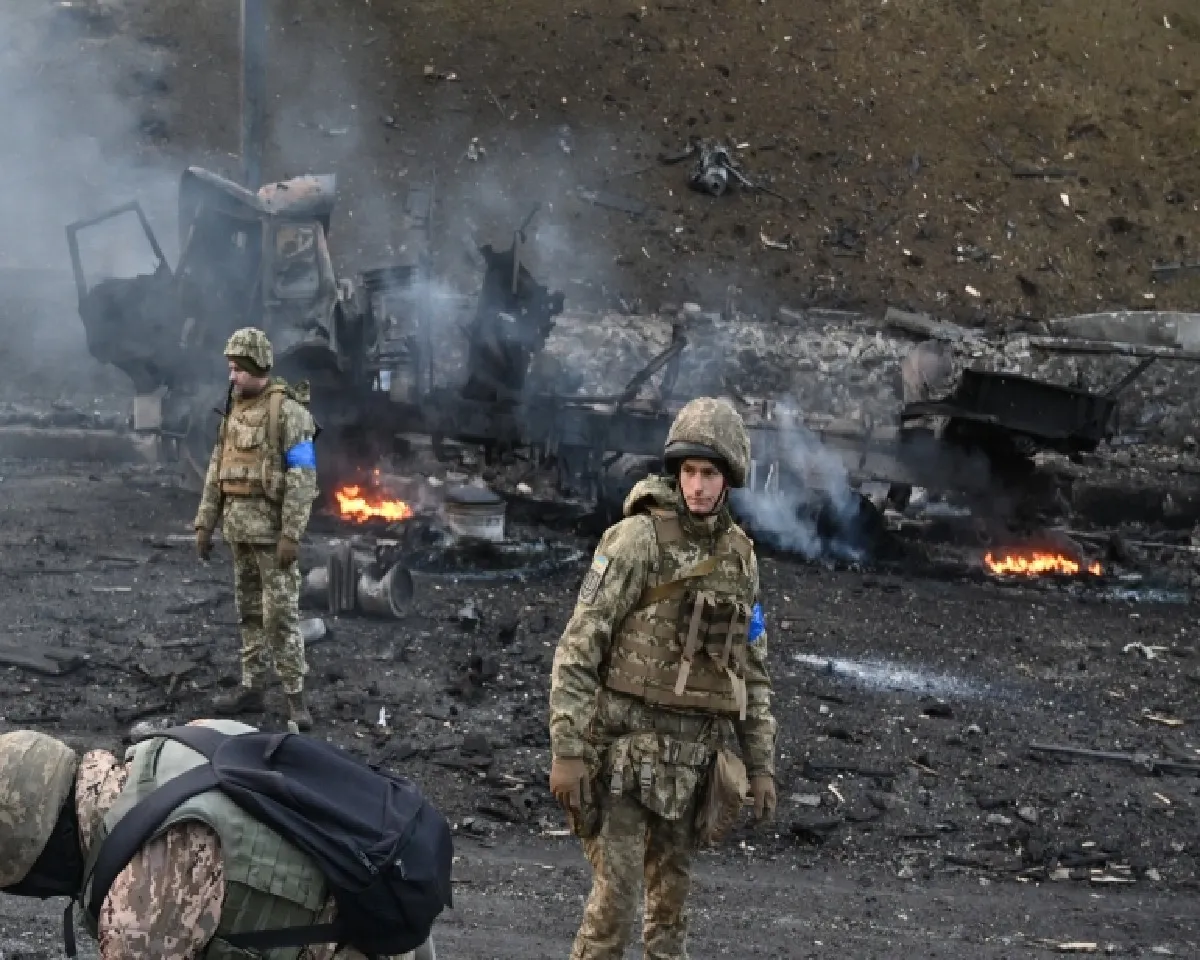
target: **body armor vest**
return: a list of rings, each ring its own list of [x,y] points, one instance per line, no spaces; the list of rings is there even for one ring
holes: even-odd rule
[[[712,555],[679,572],[670,547],[686,540],[678,517],[671,511],[651,509],[659,555],[654,580],[616,631],[604,681],[608,688],[662,706],[745,718],[747,701],[744,676],[752,600],[750,572],[753,544],[736,525],[722,533]]]
[[[224,942],[222,935],[313,924],[326,899],[327,887],[323,874],[308,856],[284,840],[278,833],[248,815],[217,789],[185,801],[163,822],[154,837],[181,821],[202,821],[219,835],[225,878],[225,893],[218,930],[204,952],[204,960],[244,960],[249,954]],[[160,738],[141,742],[128,750],[129,774],[124,788],[97,832],[89,861],[119,820],[155,788],[205,762],[205,757],[174,741]],[[224,733],[240,733],[253,729],[233,721],[206,721]],[[272,960],[295,960],[301,948],[271,950]],[[85,916],[92,935],[97,934],[97,917]],[[84,891],[83,904],[89,901],[90,891]]]
[[[230,413],[222,425],[219,476],[221,493],[227,496],[259,496],[276,503],[282,495],[283,481],[282,452],[280,448],[280,413],[287,391],[285,385],[273,384],[256,397],[236,400]]]

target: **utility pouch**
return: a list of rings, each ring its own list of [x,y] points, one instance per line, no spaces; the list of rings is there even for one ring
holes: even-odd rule
[[[697,844],[703,847],[716,845],[736,823],[740,814],[749,786],[745,765],[737,754],[724,746],[719,748],[709,768],[701,799],[697,809],[695,825]]]

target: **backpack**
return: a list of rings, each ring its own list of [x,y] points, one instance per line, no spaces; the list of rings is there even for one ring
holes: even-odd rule
[[[451,907],[452,836],[447,821],[408,779],[371,769],[341,749],[318,739],[290,733],[252,732],[233,735],[200,726],[177,726],[158,733],[203,754],[208,761],[165,783],[120,819],[95,855],[87,911],[96,917],[114,880],[165,819],[182,802],[208,790],[219,789],[240,808],[311,857],[324,876],[338,911],[331,923],[222,935],[222,939],[240,949],[263,950],[320,943],[349,944],[368,956],[401,954],[415,949],[427,940],[433,923],[445,907]]]

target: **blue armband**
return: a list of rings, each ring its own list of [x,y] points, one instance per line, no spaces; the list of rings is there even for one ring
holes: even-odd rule
[[[765,632],[765,617],[760,603],[755,603],[753,607],[749,624],[748,642],[753,645]]]
[[[310,441],[303,441],[286,450],[285,459],[286,468],[316,469],[316,457],[314,443]]]

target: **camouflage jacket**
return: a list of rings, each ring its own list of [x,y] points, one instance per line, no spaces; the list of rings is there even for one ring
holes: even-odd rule
[[[651,506],[673,509],[680,514],[686,542],[663,548],[681,553],[679,565],[684,567],[712,554],[717,538],[734,523],[725,508],[709,519],[689,516],[674,486],[659,477],[639,482],[625,502],[625,518],[607,530],[597,549],[591,570],[555,653],[550,696],[550,731],[554,756],[583,757],[604,683],[602,676],[611,654],[613,639],[642,596],[660,559],[652,517],[646,512]],[[770,709],[771,684],[766,664],[768,639],[762,631],[751,645],[745,671],[747,710],[745,719],[733,721],[750,776],[773,773],[776,723]],[[753,596],[744,599],[751,603],[758,599],[758,561],[751,554],[750,575]],[[622,696],[603,689],[604,697]],[[646,708],[656,712],[669,712],[659,708]]]
[[[200,504],[194,522],[194,527],[212,530],[219,520],[225,541],[258,544],[273,544],[282,536],[298,541],[303,537],[318,492],[315,468],[301,465],[287,466],[287,452],[314,441],[316,428],[312,416],[304,406],[290,397],[285,398],[280,409],[279,426],[279,450],[267,453],[280,458],[282,474],[282,494],[276,501],[266,496],[226,496],[221,490],[220,469],[228,423],[233,421],[241,411],[266,403],[265,392],[259,396],[235,401],[230,417],[222,423],[218,441],[210,458]]]

